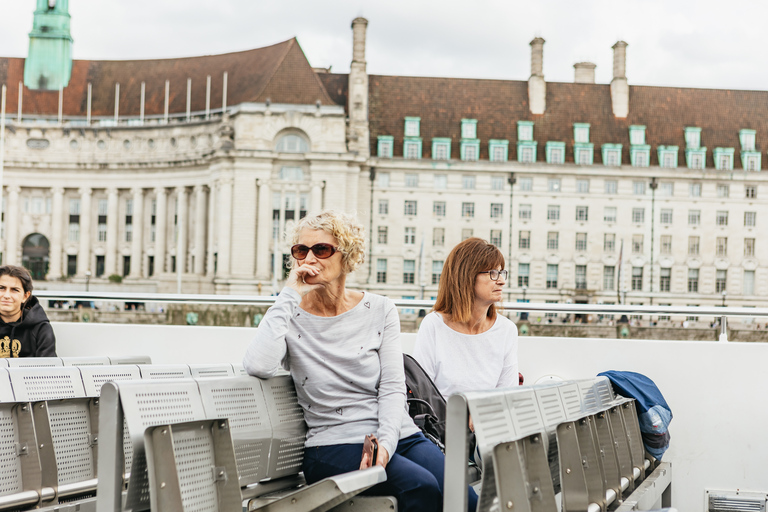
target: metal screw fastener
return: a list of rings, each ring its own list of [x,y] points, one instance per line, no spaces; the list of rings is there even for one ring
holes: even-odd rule
[[[571,473],[571,469],[570,468],[566,468],[566,474],[570,474]]]
[[[224,475],[224,471],[219,471],[218,475],[219,477],[223,477]]]
[[[292,498],[291,503],[294,504],[296,503],[296,498]]]
[[[161,489],[166,487],[166,483],[165,482],[161,482],[160,487]]]
[[[43,447],[44,449],[44,445],[42,442],[40,445],[41,450]]]
[[[204,430],[205,426],[203,425],[201,425],[200,428],[202,430]]]
[[[512,449],[512,445],[507,445],[505,449],[507,450],[505,451],[511,451]]]
[[[167,435],[168,431],[167,433],[167,429],[164,429],[161,431],[162,435]]]
[[[538,443],[539,442],[539,438],[540,437],[536,436],[532,438],[532,442],[534,443]]]
[[[533,489],[533,493],[535,494],[539,492],[539,488],[538,487],[534,487]]]
[[[513,502],[511,500],[509,501],[508,501],[506,505],[507,509],[512,509],[514,506]]]
[[[566,429],[569,430],[573,427],[569,424],[570,425],[567,425]]]
[[[25,405],[21,407],[22,412],[23,411],[27,411],[27,406]]]
[[[45,408],[44,407],[44,403],[41,403],[40,406],[41,409]]]
[[[350,501],[349,504],[350,506],[354,506],[354,501]]]

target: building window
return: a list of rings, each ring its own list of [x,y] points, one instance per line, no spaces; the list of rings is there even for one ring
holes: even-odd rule
[[[755,253],[755,238],[744,238],[744,257],[754,257]]]
[[[576,209],[576,213],[575,215],[576,221],[588,221],[588,206],[577,206]]]
[[[433,215],[436,217],[446,217],[446,201],[433,201]]]
[[[642,181],[634,181],[633,184],[633,194],[636,195],[645,195],[646,191],[646,182]]]
[[[501,248],[502,242],[502,231],[500,230],[491,230],[490,237],[490,243],[495,246],[499,248]]]
[[[301,136],[296,134],[289,134],[281,137],[277,142],[276,147],[276,151],[282,153],[306,153],[310,151],[309,142]],[[173,139],[172,144],[173,146]]]
[[[643,244],[644,236],[640,234],[636,234],[632,236],[632,253],[639,254],[643,253]]]
[[[536,158],[536,149],[535,145],[525,144],[518,143],[518,162],[523,163],[531,163],[535,162]]]
[[[405,140],[403,147],[403,155],[405,159],[422,159],[422,144],[421,140]]]
[[[559,232],[548,232],[547,237],[547,250],[558,250],[559,246]]]
[[[418,177],[419,178],[418,174],[412,173],[406,173],[405,176],[405,186],[411,188],[413,188],[418,187],[419,181]]]
[[[632,271],[631,288],[632,291],[642,291],[643,285],[643,267],[632,267]]]
[[[642,146],[637,148],[633,147],[630,148],[630,153],[631,165],[635,167],[649,167],[650,155],[650,146]]]
[[[387,283],[387,259],[377,259],[377,265],[376,282],[382,284]]]
[[[417,215],[417,201],[415,200],[407,200],[405,201],[404,202],[404,214],[407,215]]]
[[[560,206],[558,205],[548,205],[547,210],[547,220],[552,221],[556,221],[560,219]]]
[[[581,194],[585,194],[589,193],[590,185],[590,181],[587,179],[577,179],[576,182],[576,192]]]
[[[718,199],[719,198],[725,198],[729,197],[729,185],[727,184],[717,184],[716,191]]]
[[[68,241],[75,242],[79,241],[79,230],[80,226],[79,223],[74,223],[70,220],[70,222],[68,232]]]
[[[451,138],[432,138],[432,160],[450,160],[450,152]]]
[[[462,217],[465,218],[472,218],[474,217],[475,209],[474,210],[475,203],[473,202],[463,202],[462,205]]]
[[[660,223],[662,224],[666,224],[668,225],[673,223],[673,210],[671,209],[661,209],[660,214]]]
[[[734,148],[723,148],[717,147],[714,151],[715,166],[717,170],[725,171],[729,171],[733,169],[733,164]]]
[[[378,213],[381,215],[388,215],[389,209],[389,200],[387,199],[380,199],[378,202]]]
[[[689,196],[692,197],[701,197],[701,184],[699,183],[691,183],[689,187]]]
[[[528,204],[521,204],[519,207],[519,220],[532,220],[532,205]]]
[[[563,142],[548,141],[545,146],[546,158],[548,164],[563,164],[565,159],[565,143]]]
[[[105,256],[101,255],[97,255],[96,258],[96,263],[95,276],[98,277],[103,277],[105,270]]]
[[[77,272],[77,255],[67,255],[67,276],[74,276]]]
[[[695,256],[700,254],[700,236],[690,236],[688,242],[688,255]]]
[[[755,227],[756,225],[756,212],[745,212],[744,215],[744,226],[747,227]]]
[[[509,140],[499,140],[491,139],[489,142],[489,157],[490,161],[495,162],[506,162],[508,159],[508,150]]]
[[[742,166],[744,170],[749,171],[761,171],[761,153],[757,152],[742,152]]]
[[[659,195],[667,197],[670,197],[674,195],[674,183],[668,182],[663,182],[659,184]]]
[[[716,285],[715,289],[716,293],[721,293],[726,290],[727,274],[727,270],[716,270]]]
[[[575,147],[574,150],[575,162],[579,165],[592,165],[594,156],[592,147]]]
[[[575,288],[581,290],[587,289],[587,265],[575,265]]]
[[[445,228],[433,228],[433,246],[440,247],[444,246],[445,240]]]
[[[404,128],[404,135],[407,137],[420,137],[420,117],[405,117]]]
[[[617,219],[617,208],[615,207],[605,207],[604,210],[604,222],[609,223],[615,223]]]
[[[460,144],[460,154],[461,160],[466,161],[477,161],[479,157],[479,141],[468,141],[462,140]]]
[[[678,146],[659,146],[657,152],[658,150],[658,158],[660,167],[665,168],[677,168],[678,164]]]
[[[644,223],[644,215],[645,209],[643,208],[633,208],[632,213],[632,222],[636,224]]]
[[[98,241],[101,242],[105,242],[107,239],[107,224],[105,223],[99,223],[98,226]]]
[[[475,176],[469,175],[465,175],[463,176],[462,177],[462,188],[466,190],[474,190],[476,187],[476,180]]]
[[[717,211],[716,216],[716,224],[719,226],[727,226],[728,224],[728,211]]]
[[[646,127],[641,125],[632,125],[629,127],[630,143],[632,146],[643,145],[646,143]]]
[[[701,211],[699,210],[689,210],[688,215],[688,225],[691,226],[695,226],[700,225],[701,221]]]
[[[504,190],[504,187],[505,181],[504,177],[498,176],[492,176],[491,179],[491,189],[494,190]]]
[[[699,269],[688,269],[688,292],[698,293],[699,273]]]
[[[700,149],[700,138],[701,128],[697,127],[685,127],[685,133],[686,147],[689,149]]]
[[[381,158],[393,158],[393,152],[394,138],[391,136],[378,136],[377,155]]]
[[[739,133],[740,142],[742,151],[755,151],[755,137],[756,131],[749,129],[742,129]]]
[[[444,260],[433,260],[432,265],[432,269],[431,284],[436,286],[439,282],[444,264]]]
[[[553,192],[559,192],[561,189],[561,180],[558,178],[550,178],[548,181],[548,191]]]
[[[604,252],[611,252],[611,253],[615,251],[615,245],[616,235],[611,233],[605,233],[604,236]]]
[[[415,260],[406,259],[403,263],[403,284],[415,284]]]
[[[530,263],[518,263],[518,287],[529,286],[530,268]]]
[[[416,228],[414,227],[405,227],[404,232],[404,244],[408,245],[412,245],[415,244]]]
[[[132,224],[126,224],[125,229],[125,241],[127,242],[131,242],[133,238],[133,228]]]
[[[378,235],[377,239],[379,244],[387,244],[388,242],[388,227],[386,226],[379,226],[378,229]]]
[[[523,177],[518,179],[518,183],[519,191],[524,192],[528,192],[532,191],[532,178],[527,177]]]
[[[576,237],[575,250],[578,252],[583,252],[587,250],[587,233],[576,233]]]
[[[716,256],[724,257],[727,256],[727,237],[716,237]]]
[[[574,123],[574,143],[589,143],[589,137],[590,123]]]
[[[386,188],[389,187],[390,181],[390,174],[387,172],[379,172],[376,177],[377,181],[378,187],[382,188]]]
[[[602,144],[602,154],[603,164],[606,166],[621,166],[622,146],[621,144]]]
[[[755,199],[757,196],[757,186],[755,185],[745,185],[745,198],[751,199]]]
[[[615,266],[604,266],[603,273],[603,290],[609,291],[615,289]]]
[[[124,278],[130,274],[131,258],[130,256],[123,256],[123,272],[122,274]]]
[[[546,283],[546,289],[554,289],[558,288],[558,264],[547,264]]]
[[[743,277],[743,295],[748,296],[754,295],[755,274],[755,270],[745,270]]]
[[[671,280],[671,268],[660,268],[660,273],[659,292],[670,292]]]
[[[461,139],[477,139],[477,119],[461,119]]]
[[[523,141],[534,141],[533,134],[534,122],[530,121],[517,121],[517,128],[518,140]]]
[[[502,218],[503,214],[503,204],[501,203],[491,203],[490,208],[490,217],[493,218]]]
[[[687,159],[688,167],[691,169],[695,169],[697,170],[704,169],[705,159],[706,150],[686,150]]]
[[[434,181],[433,184],[434,188],[438,190],[442,190],[447,189],[447,175],[443,174],[437,174],[433,176]]]
[[[473,237],[473,229],[471,228],[465,228],[463,229],[462,230],[461,237],[461,241],[463,241],[472,237]]]
[[[660,240],[660,254],[672,254],[672,235],[661,235]]]
[[[530,231],[519,231],[519,243],[518,245],[519,249],[530,249]]]

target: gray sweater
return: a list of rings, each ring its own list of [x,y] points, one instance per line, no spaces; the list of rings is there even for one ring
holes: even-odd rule
[[[395,305],[385,297],[364,292],[363,300],[349,311],[334,317],[318,317],[299,308],[301,297],[294,289],[284,288],[261,322],[244,358],[243,365],[249,374],[264,378],[273,377],[281,365],[291,373],[308,428],[306,447],[340,444],[362,443],[366,434],[376,433],[381,444],[393,456],[398,440],[419,432],[407,412],[399,320]]]

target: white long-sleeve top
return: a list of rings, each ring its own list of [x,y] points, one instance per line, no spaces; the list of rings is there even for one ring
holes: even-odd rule
[[[273,377],[281,365],[291,373],[308,428],[306,447],[340,444],[362,443],[366,434],[376,433],[380,444],[393,456],[399,439],[415,434],[419,431],[407,413],[399,318],[394,304],[387,298],[365,292],[361,302],[345,313],[332,317],[317,317],[300,308],[301,295],[291,288],[284,288],[261,322],[243,360],[243,364],[248,373],[263,378]]]
[[[460,333],[445,325],[441,313],[433,312],[425,316],[419,329],[413,355],[433,381],[445,398],[457,393],[515,386],[519,385],[518,344],[518,335],[516,325],[506,317],[497,314],[495,324],[485,332],[473,335]]]

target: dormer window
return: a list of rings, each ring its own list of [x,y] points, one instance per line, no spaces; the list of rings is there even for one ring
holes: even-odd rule
[[[590,124],[586,123],[574,123],[574,160],[577,165],[592,165],[594,156],[593,144],[589,142],[589,132]]]
[[[412,139],[405,139],[403,147],[403,157],[407,159],[422,159],[422,142],[420,138],[414,138]]]
[[[663,168],[677,168],[678,164],[678,146],[658,146],[658,152],[659,166]]]
[[[393,150],[394,140],[393,136],[378,136],[378,142],[377,153],[378,157],[383,158],[393,158]]]
[[[477,139],[477,119],[461,119],[461,139]]]
[[[609,166],[621,166],[621,162],[622,144],[602,144],[602,157],[604,165]]]
[[[715,166],[717,170],[725,171],[729,171],[733,169],[733,157],[735,152],[734,148],[721,148],[719,147],[714,149],[714,154]]]
[[[533,131],[534,123],[531,121],[517,121],[518,133],[518,141],[533,141]]]
[[[701,128],[697,127],[686,127],[685,131],[686,149],[699,149],[701,144],[700,140]]]
[[[742,151],[755,151],[755,130],[747,129],[742,129],[739,133],[740,142]]]
[[[508,152],[509,140],[503,140],[491,139],[489,142],[489,157],[490,161],[495,162],[504,162],[508,160]]]
[[[574,143],[589,143],[589,135],[590,123],[574,123]]]
[[[739,132],[741,147],[741,152],[742,168],[746,171],[760,171],[761,165],[761,152],[757,151],[756,150],[755,130],[747,129],[743,129]]]
[[[703,169],[705,161],[705,155],[703,151],[699,150],[686,150],[687,164],[690,169]]]
[[[537,142],[533,140],[533,133],[534,123],[531,121],[518,121],[517,125],[518,129],[518,135],[517,150],[518,162],[523,163],[532,163],[536,161],[537,157]]]
[[[686,163],[689,169],[704,169],[706,162],[706,154],[707,148],[701,146],[701,128],[695,127],[686,127],[685,130],[686,148],[685,153],[686,159]]]
[[[630,144],[633,146],[642,145],[646,145],[646,136],[645,138],[646,127],[639,125],[632,125],[629,127],[630,135]]]
[[[630,162],[633,167],[648,167],[650,163],[650,145],[646,145],[646,127],[641,125],[632,125],[629,127],[630,143]]]
[[[420,137],[420,117],[405,117],[404,135],[407,137]]]
[[[547,163],[552,164],[563,164],[565,157],[565,142],[548,141],[545,147],[546,157]]]
[[[450,160],[450,152],[451,138],[432,138],[432,160]]]

